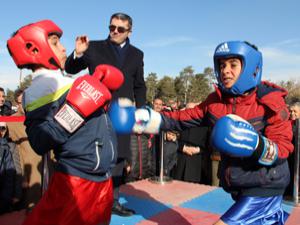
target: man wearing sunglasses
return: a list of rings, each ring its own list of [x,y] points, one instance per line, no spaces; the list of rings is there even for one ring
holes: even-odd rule
[[[146,99],[146,88],[144,78],[144,71],[143,52],[130,44],[129,37],[132,32],[132,21],[131,17],[123,13],[115,13],[110,17],[109,34],[107,40],[93,41],[89,41],[88,36],[77,36],[75,44],[75,49],[72,54],[68,57],[65,66],[66,73],[75,74],[87,68],[92,75],[97,65],[102,64],[109,64],[115,66],[123,72],[124,76],[124,82],[120,89],[119,89],[113,93],[113,100],[120,98],[128,98],[135,102],[137,108],[145,105]],[[130,158],[130,135],[118,135],[118,158],[116,166],[113,170],[114,198],[114,205],[112,211],[112,213],[122,216],[130,216],[136,213],[132,210],[126,208],[119,203],[119,187],[122,183],[123,179],[123,170],[125,166],[125,162]]]

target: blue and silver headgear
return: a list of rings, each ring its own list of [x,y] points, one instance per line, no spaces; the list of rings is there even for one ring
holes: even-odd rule
[[[240,41],[228,41],[230,42],[225,42],[218,45],[215,51],[214,56],[214,63],[215,75],[218,82],[219,87],[224,91],[231,94],[236,95],[240,95],[253,88],[260,84],[261,80],[262,70],[262,54],[258,51],[256,47],[246,42]],[[220,66],[220,59],[229,58],[233,57],[238,57],[242,62],[242,69],[241,73],[239,77],[235,83],[231,88],[225,88],[221,81]]]

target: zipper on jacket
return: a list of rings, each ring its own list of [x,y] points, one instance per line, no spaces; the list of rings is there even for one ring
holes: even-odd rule
[[[95,148],[97,160],[96,166],[93,170],[93,171],[97,170],[100,164],[100,159],[101,161],[100,157],[100,154],[99,149],[100,143],[97,141],[95,141]]]
[[[109,138],[109,142],[112,150],[112,156],[111,161],[113,161],[115,153],[113,144],[111,140],[111,138]],[[104,113],[105,120],[107,129],[110,129],[108,125],[107,114]]]

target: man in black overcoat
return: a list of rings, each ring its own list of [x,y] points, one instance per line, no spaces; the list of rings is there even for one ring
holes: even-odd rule
[[[123,13],[115,13],[110,17],[109,36],[106,40],[93,41],[89,41],[87,36],[80,36],[76,38],[75,49],[67,59],[65,66],[66,73],[74,74],[79,72],[84,69],[88,68],[90,74],[93,74],[96,67],[100,64],[109,64],[115,66],[123,72],[124,76],[124,84],[118,90],[113,93],[113,100],[120,98],[129,98],[135,103],[138,108],[146,104],[146,88],[144,78],[144,71],[143,52],[137,48],[130,44],[129,37],[132,32],[132,21],[131,17]],[[123,168],[124,170],[126,160],[130,158],[130,135],[118,135],[118,158],[116,166],[113,170],[114,198],[114,203],[112,213],[122,216],[130,216],[134,214],[134,210],[126,208],[119,203],[119,187],[122,183],[123,179]]]

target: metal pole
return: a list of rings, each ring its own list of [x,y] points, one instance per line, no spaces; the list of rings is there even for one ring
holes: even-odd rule
[[[160,137],[160,172],[159,176],[156,176],[149,178],[149,181],[154,183],[163,184],[168,183],[172,181],[172,178],[168,177],[169,176],[164,176],[164,146],[165,134],[162,130]]]
[[[295,150],[294,167],[294,178],[293,195],[293,201],[296,206],[299,206],[299,165],[300,153],[299,155],[300,145],[300,128],[299,123],[300,125],[300,119],[297,119],[295,122],[296,128],[296,132],[294,137],[295,141],[295,146],[294,152]]]
[[[22,80],[22,69],[20,69],[19,82],[19,88],[21,88]]]

